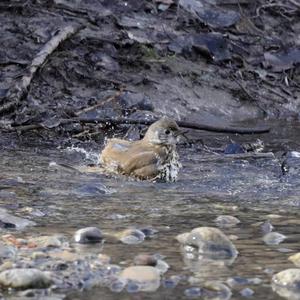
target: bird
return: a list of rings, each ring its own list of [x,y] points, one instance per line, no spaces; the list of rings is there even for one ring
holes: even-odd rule
[[[131,141],[115,138],[109,139],[105,147],[100,155],[100,164],[107,172],[124,175],[137,179],[153,181],[174,182],[177,180],[179,169],[182,167],[179,161],[179,156],[176,147],[181,131],[177,124],[174,120],[165,116],[150,125],[143,139],[136,141]]]

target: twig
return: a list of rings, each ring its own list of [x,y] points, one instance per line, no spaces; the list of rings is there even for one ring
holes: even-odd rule
[[[245,128],[223,127],[219,127],[203,124],[199,124],[190,122],[182,121],[176,121],[179,126],[183,128],[208,131],[215,132],[223,133],[244,134],[251,134],[266,133],[270,131],[270,128],[265,127],[257,128]],[[137,124],[144,125],[150,125],[158,119],[152,120],[145,120],[147,119],[140,120],[122,117],[120,117],[115,119],[111,118],[81,118],[65,119],[61,119],[60,125],[66,124],[74,122],[84,123],[88,123],[112,125]],[[45,128],[40,124],[30,124],[32,125],[17,126],[13,127],[19,132],[22,132],[34,129]]]
[[[96,108],[103,106],[108,103],[114,100],[120,96],[122,94],[123,90],[122,88],[121,90],[116,93],[113,95],[102,101],[101,102],[89,107],[83,109],[75,113],[76,116],[80,116],[81,114],[86,113],[90,111],[95,109]]]
[[[33,60],[27,70],[25,75],[23,75],[19,82],[16,83],[8,92],[5,98],[6,103],[0,107],[0,115],[16,107],[22,98],[26,96],[32,80],[34,76],[37,71],[45,62],[48,56],[55,51],[60,44],[71,36],[76,33],[81,29],[82,29],[82,25],[69,25],[62,29],[48,41],[38,53]]]

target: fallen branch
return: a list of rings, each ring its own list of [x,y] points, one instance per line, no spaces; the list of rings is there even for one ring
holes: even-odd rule
[[[45,62],[48,56],[55,51],[60,44],[71,36],[78,32],[82,27],[82,25],[69,25],[62,29],[47,42],[38,53],[33,60],[28,68],[27,67],[26,73],[14,86],[10,88],[6,95],[4,99],[5,103],[0,107],[0,115],[15,108],[19,103],[22,98],[26,96],[31,83],[34,76],[37,71]]]
[[[224,127],[220,127],[203,124],[199,124],[191,122],[181,121],[176,121],[179,126],[183,128],[208,131],[214,132],[240,134],[255,134],[266,133],[270,131],[270,128],[266,127],[258,128],[246,128]],[[158,119],[147,120],[147,119],[140,120],[124,117],[120,117],[118,118],[83,118],[61,119],[59,125],[61,125],[75,122],[82,123],[105,124],[110,126],[115,125],[133,124],[146,125],[150,125]],[[42,124],[32,124],[28,125],[23,125],[14,127],[18,132],[22,132],[34,129],[45,128]]]
[[[121,88],[121,90],[117,92],[113,95],[102,101],[101,102],[89,107],[88,107],[76,112],[75,114],[76,116],[80,116],[81,114],[86,113],[97,108],[101,107],[110,102],[114,100],[120,96],[122,94],[123,90]]]

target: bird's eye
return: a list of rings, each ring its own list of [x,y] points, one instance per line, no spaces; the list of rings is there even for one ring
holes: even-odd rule
[[[166,135],[169,135],[171,133],[170,130],[166,129],[165,132]]]

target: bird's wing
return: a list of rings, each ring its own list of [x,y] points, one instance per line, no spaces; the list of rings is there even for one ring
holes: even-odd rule
[[[126,161],[122,166],[123,172],[128,175],[135,172],[140,169],[144,168],[148,166],[157,166],[159,162],[159,156],[154,151],[148,150],[149,151],[144,151],[137,153],[132,153]]]

